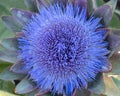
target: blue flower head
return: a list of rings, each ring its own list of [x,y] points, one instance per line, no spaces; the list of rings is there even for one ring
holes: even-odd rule
[[[96,18],[92,16],[88,19],[86,15],[86,10],[84,7],[80,9],[79,7],[76,7],[71,4],[67,4],[66,7],[58,4],[54,4],[56,5],[52,5],[48,8],[42,8],[39,13],[33,16],[31,21],[24,27],[23,31],[23,35],[22,37],[18,39],[19,43],[20,53],[19,58],[23,60],[25,65],[25,70],[29,70],[28,74],[32,80],[36,82],[38,88],[44,90],[49,90],[54,93],[58,93],[61,94],[65,93],[68,94],[72,94],[76,88],[77,89],[86,88],[87,86],[87,82],[88,82],[94,79],[97,74],[102,71],[106,71],[107,70],[109,66],[107,56],[106,56],[109,52],[107,49],[108,44],[104,39],[106,31],[102,26],[100,23],[101,18]]]

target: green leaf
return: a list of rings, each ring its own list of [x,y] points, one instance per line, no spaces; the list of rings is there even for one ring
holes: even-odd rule
[[[7,6],[5,6],[2,4],[0,4],[0,15],[6,14],[10,14],[10,13],[6,7]]]
[[[114,75],[120,75],[120,55],[117,50],[116,52],[115,50],[115,52],[111,58],[110,59],[112,65],[112,69],[109,73],[109,74]]]
[[[18,45],[17,38],[6,38],[8,39],[4,39],[1,41],[1,45],[7,49],[13,51],[17,51],[18,49]]]
[[[0,0],[0,5],[2,5],[2,8],[0,8],[0,14],[1,12],[0,16],[5,15],[10,15],[10,11],[9,13],[10,8],[14,7],[19,8],[26,9],[24,2],[24,0],[19,0],[19,3],[18,0]]]
[[[7,68],[1,73],[0,74],[0,79],[7,81],[18,80],[24,78],[24,75],[14,73],[8,70],[10,70],[9,66],[8,68]]]
[[[19,24],[18,23],[15,19],[14,17],[10,16],[3,16],[2,19],[3,23],[5,24],[7,28],[14,32],[21,32],[22,28],[23,27]]]
[[[24,79],[17,85],[15,89],[15,93],[20,94],[24,94],[34,91],[36,88],[35,84],[33,83],[29,80],[25,78],[26,79]]]
[[[89,14],[93,11],[96,7],[95,5],[95,8],[94,8],[93,4],[91,0],[88,0],[88,10]]]
[[[114,14],[110,23],[110,27],[115,28],[120,28],[120,21],[118,17]]]
[[[49,94],[42,95],[45,96],[51,96],[50,92]]]
[[[113,6],[112,7],[112,12],[113,14],[116,8],[117,2],[119,0],[111,0],[105,4]]]
[[[0,17],[0,40],[4,39],[5,38],[10,38],[14,36],[14,33],[10,30],[7,29],[3,23]]]
[[[109,49],[113,51],[114,50],[115,50],[120,47],[120,36],[116,35],[111,33],[110,35],[109,33],[108,39],[107,37],[109,44]]]
[[[37,90],[34,91],[24,95],[24,96],[37,96],[36,93],[37,93]],[[42,95],[42,96],[44,96]],[[38,96],[39,96],[39,95]],[[45,96],[46,96],[46,95]],[[50,95],[51,96],[51,95]]]
[[[3,61],[12,63],[16,63],[18,60],[17,56],[17,52],[15,51],[4,50],[0,51],[0,60]]]
[[[104,1],[102,0],[88,0],[88,12],[90,13],[95,10],[96,10],[98,6],[100,6],[104,4]]]
[[[3,90],[11,93],[15,93],[13,92],[15,87],[15,86],[12,82],[8,81],[6,81],[0,80],[0,90]]]
[[[18,0],[20,1],[16,0],[0,0],[0,17],[6,15],[10,15],[10,9],[11,7],[15,7],[19,8],[26,9],[25,7],[24,0]],[[13,31],[8,30],[4,25],[1,19],[0,20],[0,40],[5,38],[8,37],[6,38],[11,37],[13,37],[15,35],[11,32]]]
[[[0,62],[0,73],[7,68],[10,64],[11,63],[4,62]]]
[[[28,8],[30,10],[34,12],[39,11],[37,9],[36,0],[24,0],[26,5]]]
[[[106,26],[108,26],[109,23],[112,18],[112,6],[108,5],[103,5],[101,6],[97,9],[95,10],[94,15],[97,17],[102,17],[102,23]]]
[[[19,9],[15,8],[13,8],[12,7],[11,12],[13,16],[14,17],[15,17],[18,22],[23,25],[25,25],[27,22],[28,24],[28,22],[31,18],[33,14],[32,12]],[[19,32],[21,32],[20,30]]]
[[[95,80],[88,86],[88,90],[92,92],[93,93],[98,94],[102,94],[104,92],[105,88],[104,81],[103,80],[103,76],[100,74],[98,74]]]
[[[87,90],[82,90],[84,89],[80,90],[77,90],[77,94],[76,92],[77,96],[90,96],[90,92]]]
[[[115,12],[117,14],[120,16],[120,11],[116,9]]]
[[[93,0],[96,1],[98,7],[99,6],[100,6],[104,4],[104,1],[102,0]]]
[[[1,91],[0,89],[0,96],[20,96],[18,95],[12,94],[8,92],[4,91]]]
[[[95,15],[99,17],[103,17],[103,24],[105,24],[107,26],[108,26],[111,20],[116,7],[116,4],[117,4],[117,0],[111,0],[109,2],[99,7],[95,12]],[[100,0],[97,0],[97,2],[100,1]],[[101,0],[102,1],[102,0]]]
[[[120,76],[115,77],[117,78],[113,77],[112,78],[117,87],[120,89]]]
[[[24,65],[25,66],[23,62],[21,61],[18,62],[13,65],[12,66],[10,69],[11,71],[16,73],[23,74],[27,74],[28,70],[24,69]]]
[[[110,32],[116,35],[119,35],[120,37],[120,29],[110,28]]]
[[[110,77],[104,76],[105,89],[106,89],[104,93],[105,95],[110,96],[119,96],[120,94],[120,90],[119,89],[114,82],[112,78],[113,77]]]
[[[92,93],[91,94],[90,96],[108,96],[106,95],[100,94],[100,95]]]
[[[38,10],[42,9],[41,8],[42,6],[43,8],[43,6],[47,8],[49,6],[48,2],[47,2],[44,0],[36,0]]]

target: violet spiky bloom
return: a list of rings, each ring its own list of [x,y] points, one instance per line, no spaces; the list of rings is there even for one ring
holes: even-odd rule
[[[102,28],[101,29],[102,25],[100,23],[101,18],[95,18],[92,16],[88,19],[86,15],[86,10],[83,6],[83,8],[79,9],[79,7],[73,7],[72,4],[67,4],[66,7],[61,6],[61,5],[56,4],[49,7],[51,8],[48,9],[46,8],[42,8],[39,13],[32,17],[32,20],[24,27],[23,31],[23,35],[22,37],[18,39],[19,43],[20,53],[19,57],[24,61],[25,65],[25,70],[29,70],[28,74],[29,74],[31,79],[36,82],[36,83],[38,87],[39,88],[43,90],[49,90],[54,93],[58,93],[62,94],[64,93],[68,94],[72,94],[75,89],[75,88],[79,89],[87,87],[87,82],[88,82],[94,79],[97,74],[102,71],[106,71],[108,69],[109,65],[107,57],[108,52],[107,48],[108,44],[104,39],[106,31]]]

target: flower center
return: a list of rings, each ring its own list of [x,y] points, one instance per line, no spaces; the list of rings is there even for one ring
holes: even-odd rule
[[[39,57],[42,58],[40,57],[44,56],[43,61],[47,63],[47,65],[53,68],[59,67],[58,69],[77,67],[81,62],[79,60],[84,61],[81,59],[86,58],[86,55],[82,55],[85,53],[86,47],[86,43],[83,41],[86,39],[86,35],[84,35],[84,28],[82,28],[82,26],[75,21],[77,20],[67,19],[62,19],[64,20],[60,20],[56,23],[57,22],[50,22],[50,25],[48,22],[48,26],[43,27],[41,31],[44,33],[42,36],[40,41],[39,42],[39,46],[40,44],[42,48],[39,47],[39,52],[42,52]],[[85,41],[88,42],[89,40]],[[44,51],[43,49],[44,47]],[[44,52],[45,54],[43,54]],[[44,55],[46,54],[46,56]]]

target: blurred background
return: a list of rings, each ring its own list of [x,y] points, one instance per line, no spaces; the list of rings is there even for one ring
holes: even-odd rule
[[[24,9],[28,10],[27,9],[25,5],[24,0],[0,0],[0,17],[4,16],[5,15],[12,15],[10,13],[10,9],[16,7],[17,8]],[[0,20],[0,40],[6,37],[10,37],[13,36],[12,32],[9,32],[9,31],[4,25],[1,19]],[[114,15],[110,24],[110,27],[115,28],[113,27],[117,28],[120,28],[120,12],[118,11],[116,11],[116,15]],[[96,0],[96,1],[98,5],[99,6],[105,3],[106,2],[110,1],[108,0]],[[120,0],[118,0],[117,7],[118,10],[120,10]]]
[[[10,13],[10,9],[16,7],[16,8],[25,9],[27,10],[26,6],[25,8],[24,0],[0,0],[0,17],[6,15],[12,15]],[[10,33],[9,31],[4,25],[1,19],[0,20],[0,40],[6,37],[11,37],[13,35],[11,31]],[[114,15],[112,20],[110,24],[110,25],[113,29],[115,27],[116,28],[120,28],[120,12],[116,11],[116,15]],[[108,0],[96,0],[96,1],[99,7],[101,4],[105,4],[103,3],[110,1]],[[117,7],[118,10],[120,10],[120,0],[118,0]]]
[[[25,9],[27,10],[26,6],[25,8],[24,0],[0,0],[0,17],[6,15],[12,15],[10,13],[10,9],[16,7],[16,8]],[[6,37],[11,37],[13,35],[12,32],[7,32],[9,31],[4,25],[2,22],[1,18],[0,20],[0,39],[2,39]],[[116,28],[120,28],[120,13],[116,11],[116,15],[114,15],[112,20],[110,24],[110,26],[114,28],[115,27]],[[104,3],[110,1],[108,0],[96,0],[96,1],[99,7],[102,3],[103,5]],[[120,7],[120,0],[118,0],[117,8],[119,11]]]

